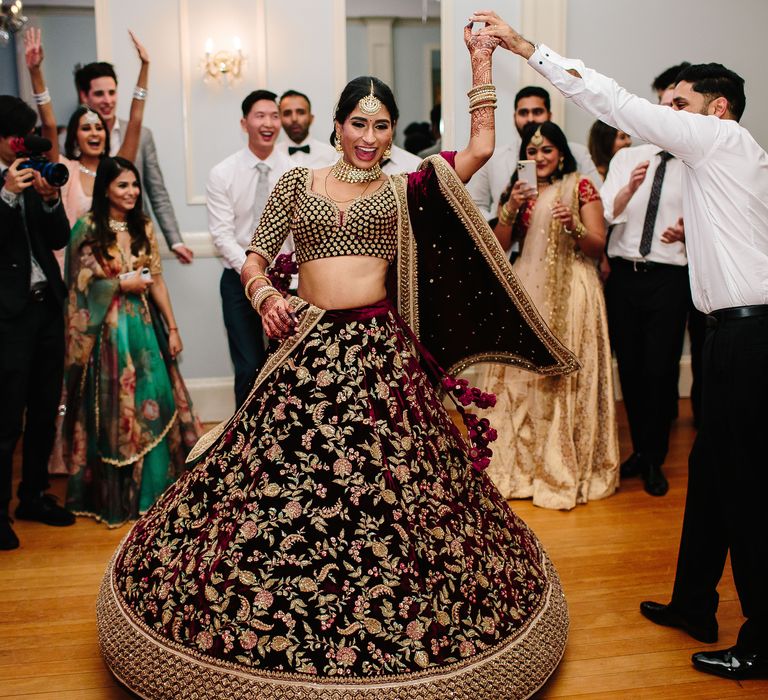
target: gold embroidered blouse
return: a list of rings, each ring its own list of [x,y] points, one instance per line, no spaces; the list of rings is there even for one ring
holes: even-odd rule
[[[382,258],[392,263],[396,255],[398,215],[395,195],[391,186],[386,183],[370,195],[356,199],[345,211],[341,211],[332,199],[312,190],[312,171],[306,168],[293,168],[281,176],[270,195],[248,250],[257,253],[271,263],[289,233],[293,233],[296,250],[296,260],[300,264],[311,260],[330,257],[358,255]]]

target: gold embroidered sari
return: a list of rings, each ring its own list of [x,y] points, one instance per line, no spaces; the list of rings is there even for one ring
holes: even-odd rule
[[[579,251],[551,213],[551,208],[559,199],[578,216],[580,174],[574,173],[541,192],[532,211],[521,254],[512,268],[520,282],[554,333],[579,359],[582,369],[572,374],[561,376],[539,376],[505,365],[483,365],[473,379],[480,387],[497,395],[497,404],[487,415],[499,434],[488,472],[505,498],[532,498],[535,505],[556,509],[570,509],[579,504],[611,495],[618,486],[619,454],[612,372],[612,364],[603,292],[594,261]]]

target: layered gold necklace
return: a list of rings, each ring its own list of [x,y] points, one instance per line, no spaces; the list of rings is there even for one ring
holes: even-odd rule
[[[122,221],[111,218],[108,220],[109,229],[115,233],[119,233],[128,231],[128,225],[127,221]]]
[[[348,163],[342,158],[330,169],[330,174],[335,178],[340,181],[353,184],[365,183],[369,183],[380,178],[382,174],[381,168],[378,162],[372,167],[368,169],[358,168]]]

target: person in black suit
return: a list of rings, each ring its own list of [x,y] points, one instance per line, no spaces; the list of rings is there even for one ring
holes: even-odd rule
[[[0,402],[0,549],[14,549],[20,544],[11,526],[9,511],[12,488],[12,456],[19,437],[24,431],[22,472],[16,518],[39,521],[51,525],[71,525],[76,520],[71,513],[57,504],[54,497],[43,492],[48,488],[47,467],[54,439],[57,408],[61,391],[64,353],[64,324],[62,306],[66,291],[53,251],[67,245],[70,230],[58,188],[51,187],[34,169],[20,167],[25,161],[16,155],[12,140],[30,133],[36,122],[35,112],[18,97],[0,95],[0,278],[0,384],[4,398]]]

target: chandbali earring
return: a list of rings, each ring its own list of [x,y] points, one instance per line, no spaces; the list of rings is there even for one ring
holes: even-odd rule
[[[341,143],[340,136],[338,132],[336,132],[334,143],[335,150],[340,153],[342,154],[343,150]]]
[[[392,144],[390,141],[390,143],[387,147],[383,153],[383,159],[387,159],[391,158],[391,150]]]
[[[563,172],[564,164],[564,158],[562,155],[559,160],[558,168],[558,172],[561,173]]]

